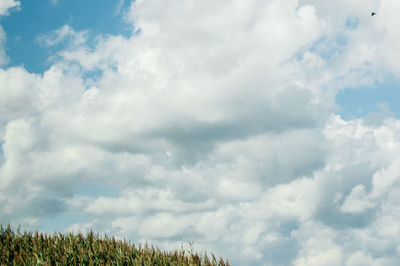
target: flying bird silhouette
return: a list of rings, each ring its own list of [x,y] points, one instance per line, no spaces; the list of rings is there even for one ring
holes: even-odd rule
[[[376,13],[374,12],[372,12],[371,15],[372,16],[376,15]]]

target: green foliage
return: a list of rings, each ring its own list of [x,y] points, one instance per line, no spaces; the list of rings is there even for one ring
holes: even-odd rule
[[[214,255],[210,258],[205,254],[194,253],[192,248],[186,253],[183,249],[179,251],[162,251],[146,245],[137,247],[124,241],[117,240],[113,237],[106,236],[102,238],[90,231],[86,236],[80,233],[76,235],[70,233],[66,234],[56,233],[52,235],[48,235],[36,232],[27,232],[21,233],[19,227],[15,233],[9,225],[5,228],[0,224],[0,265],[110,265],[208,265],[212,265],[225,266],[230,265],[228,261],[224,261],[222,258],[216,259]]]

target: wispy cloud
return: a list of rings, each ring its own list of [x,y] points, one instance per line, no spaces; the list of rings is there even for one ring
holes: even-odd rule
[[[43,45],[50,46],[54,46],[59,44],[63,42],[69,42],[67,43],[74,46],[78,46],[84,44],[87,40],[87,32],[85,31],[76,32],[72,27],[68,25],[65,25],[60,28],[56,30],[49,34],[44,34],[37,37],[36,41],[41,44]]]
[[[116,16],[120,15],[122,11],[123,5],[124,7],[125,0],[119,0],[115,7],[114,14]]]

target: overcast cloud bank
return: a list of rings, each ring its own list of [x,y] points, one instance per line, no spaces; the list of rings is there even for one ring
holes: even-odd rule
[[[63,214],[79,217],[79,222],[68,225],[66,230],[83,231],[91,229],[127,238],[137,242],[146,240],[165,248],[178,248],[185,240],[193,240],[197,249],[212,251],[239,265],[391,265],[400,264],[400,228],[399,223],[400,121],[388,112],[348,121],[335,114],[339,107],[335,103],[335,95],[345,88],[355,88],[399,75],[399,30],[396,26],[400,5],[396,0],[368,1],[312,1],[280,0],[216,1],[136,0],[125,13],[126,19],[132,26],[132,36],[99,36],[94,46],[88,44],[84,34],[67,25],[38,37],[39,44],[50,46],[62,41],[68,41],[67,48],[59,52],[52,67],[42,74],[30,74],[22,67],[0,68],[0,167],[0,220],[34,229],[47,220]],[[90,195],[80,188],[98,184],[118,191],[113,195]],[[11,1],[7,6],[0,5],[0,14],[4,15],[19,2]],[[7,36],[0,30],[0,46]],[[373,7],[380,16],[369,17]]]

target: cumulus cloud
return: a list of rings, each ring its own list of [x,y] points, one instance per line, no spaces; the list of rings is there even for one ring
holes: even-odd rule
[[[9,15],[9,9],[16,9],[20,7],[20,1],[14,0],[2,0],[0,3],[0,16]]]
[[[17,119],[24,116],[24,115],[29,116],[33,113],[38,110],[39,104],[38,94],[39,90],[35,84],[38,80],[36,76],[27,72],[27,71],[18,67],[16,68],[10,68],[6,70],[0,68],[0,82],[2,85],[0,89],[0,93],[2,96],[0,99],[0,121],[3,123],[15,119]]]
[[[196,248],[227,257],[237,265],[370,265],[397,265],[400,259],[397,199],[400,191],[399,180],[400,122],[383,107],[382,114],[348,121],[334,114],[336,93],[347,86],[357,86],[383,78],[387,73],[397,75],[397,64],[390,58],[396,58],[398,46],[382,47],[396,35],[391,16],[370,21],[369,8],[357,2],[339,1],[324,4],[319,1],[272,0],[268,1],[133,1],[125,19],[132,25],[132,36],[99,36],[92,47],[87,43],[86,32],[77,32],[67,25],[37,40],[50,47],[67,42],[53,66],[40,75],[29,73],[21,67],[0,70],[0,133],[1,152],[0,157],[0,204],[7,207],[0,210],[0,217],[33,229],[47,219],[66,213],[83,219],[69,225],[65,230],[82,231],[93,229],[138,241],[147,241],[167,248],[178,248],[185,240],[194,240]],[[116,189],[115,195],[93,196],[81,189],[95,183]],[[379,13],[396,11],[396,2],[387,0],[375,10]],[[384,40],[371,41],[384,28]],[[337,10],[344,11],[336,17]]]

